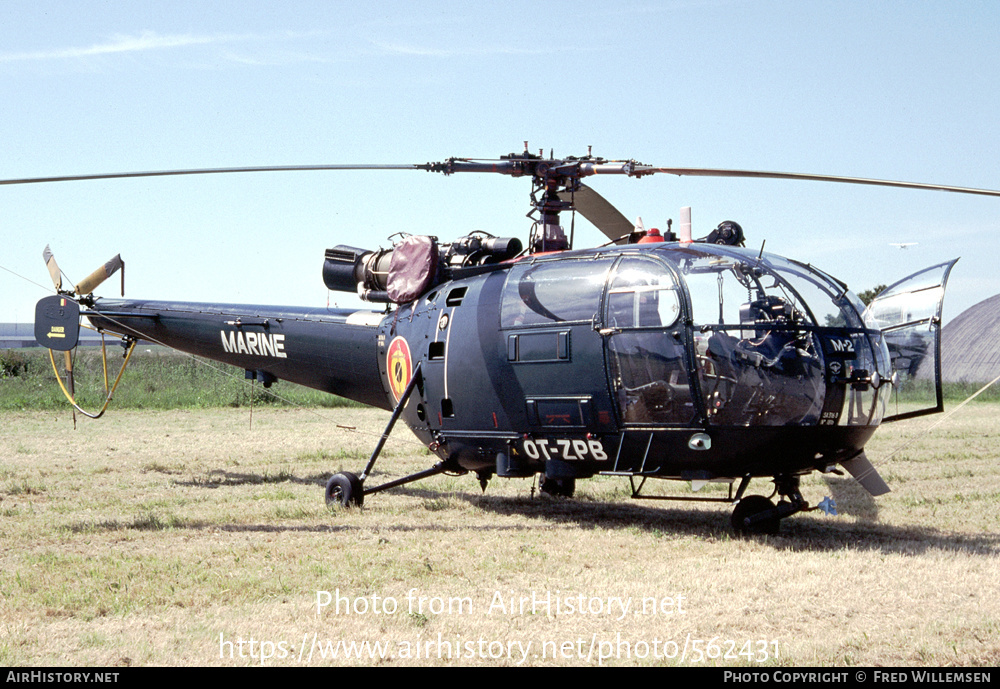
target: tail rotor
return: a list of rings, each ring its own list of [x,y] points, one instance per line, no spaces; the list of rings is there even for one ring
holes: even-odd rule
[[[107,376],[105,376],[105,387],[108,394],[103,409],[96,415],[85,411],[78,406],[75,400],[75,384],[73,367],[75,351],[79,341],[81,305],[92,306],[94,302],[93,291],[106,280],[120,270],[122,274],[121,292],[124,297],[124,262],[118,254],[69,290],[63,290],[63,274],[48,244],[43,251],[43,257],[57,294],[42,298],[36,305],[35,320],[35,337],[38,344],[50,350],[50,358],[54,371],[67,398],[74,407],[74,427],[76,419],[75,410],[95,419],[104,413],[113,390],[107,391]],[[60,374],[57,368],[54,354],[57,350],[64,352],[64,373]]]

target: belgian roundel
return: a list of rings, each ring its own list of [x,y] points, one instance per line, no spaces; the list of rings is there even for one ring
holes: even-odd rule
[[[410,351],[406,340],[398,335],[390,344],[387,353],[387,370],[390,388],[396,403],[401,398],[412,375],[413,368]]]

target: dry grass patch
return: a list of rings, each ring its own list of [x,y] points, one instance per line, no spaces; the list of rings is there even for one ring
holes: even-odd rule
[[[364,510],[327,511],[321,489],[332,472],[362,469],[387,416],[382,412],[352,409],[314,411],[256,410],[251,431],[246,410],[124,412],[74,429],[67,413],[0,413],[0,663],[8,665],[294,665],[298,664],[425,665],[675,665],[701,662],[730,665],[989,665],[1000,664],[1000,475],[995,448],[1000,428],[1000,406],[984,403],[893,454],[926,420],[886,426],[869,446],[869,454],[895,491],[875,501],[847,478],[811,476],[802,489],[810,503],[834,494],[842,516],[809,513],[788,519],[778,537],[742,541],[731,538],[726,506],[630,501],[623,479],[579,481],[575,500],[538,497],[530,480],[494,479],[483,495],[475,478],[440,476],[368,498]],[[427,468],[434,460],[400,427],[377,467],[379,481]],[[317,591],[341,596],[353,609],[317,608]]]

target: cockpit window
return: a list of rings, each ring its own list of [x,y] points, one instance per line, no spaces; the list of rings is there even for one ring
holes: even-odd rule
[[[762,271],[755,275],[753,269],[740,262],[716,256],[704,256],[685,263],[682,269],[691,297],[693,322],[702,325],[738,325],[745,319],[744,304],[749,305],[754,301],[754,289],[763,292]],[[773,284],[773,278],[768,284]]]
[[[831,294],[803,277],[801,269],[790,263],[775,266],[768,259],[751,253],[716,249],[703,251],[693,250],[680,261],[679,269],[687,284],[692,303],[693,335],[700,390],[710,423],[720,425],[812,425],[818,422],[824,399],[824,373],[822,347],[813,331],[818,322],[798,287],[823,295],[821,300],[833,305]]]
[[[785,280],[807,306],[816,324],[825,327],[864,327],[858,307],[861,302],[842,284],[837,283],[823,273],[808,265],[772,256],[768,256],[768,265]]]
[[[676,281],[663,265],[639,258],[624,258],[617,268],[609,290],[607,323],[612,327],[619,329],[653,327],[672,327],[680,317],[680,301]]]
[[[679,266],[690,291],[694,323],[704,325],[739,325],[760,319],[762,307],[770,311],[775,318],[786,312],[796,323],[824,327],[864,327],[854,295],[823,273],[808,266],[771,255],[758,256],[752,252],[735,249],[716,249],[711,253],[692,250]]]
[[[678,284],[671,270],[661,263],[643,257],[623,257],[617,266],[608,291],[605,321],[611,329],[608,345],[611,379],[621,418],[627,424],[652,424],[689,425],[697,415],[690,388],[684,339],[670,331],[680,319],[681,301]]]
[[[553,260],[517,265],[510,270],[503,293],[501,309],[501,326],[505,328],[592,320],[600,309],[601,296],[606,278],[614,259],[606,258],[589,261],[573,261]]]

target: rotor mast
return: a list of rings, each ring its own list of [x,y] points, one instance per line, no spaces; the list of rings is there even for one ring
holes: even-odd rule
[[[527,216],[535,221],[529,242],[529,251],[533,253],[572,249],[572,237],[567,237],[560,223],[560,214],[565,211],[577,211],[574,196],[581,188],[581,178],[597,174],[624,174],[630,176],[642,176],[635,161],[610,161],[593,156],[589,145],[587,156],[556,159],[552,154],[546,159],[542,150],[532,155],[525,140],[524,153],[511,153],[491,161],[457,158],[450,158],[442,163],[429,164],[428,170],[448,175],[460,172],[473,172],[503,174],[513,177],[532,177],[531,209]]]

